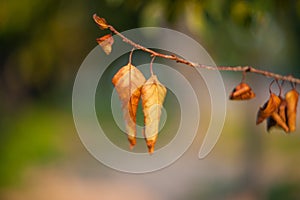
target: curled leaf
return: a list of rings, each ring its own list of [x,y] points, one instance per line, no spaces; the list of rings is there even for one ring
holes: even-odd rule
[[[111,53],[112,49],[112,45],[114,42],[114,40],[111,34],[107,34],[107,35],[102,36],[104,37],[98,38],[96,39],[98,43],[102,48],[104,52],[108,55]]]
[[[144,131],[144,135],[147,145],[149,153],[153,153],[155,144],[158,136],[159,123],[161,114],[162,105],[164,101],[166,94],[167,90],[166,90],[165,86],[160,83],[156,75],[152,75],[146,82],[143,86],[141,91],[142,93],[142,102],[144,117],[144,124],[145,126]]]
[[[280,116],[277,112],[273,112],[271,116],[276,123],[276,125],[277,125],[282,128],[286,133],[287,131],[288,133],[289,129],[285,122]]]
[[[108,25],[105,19],[100,17],[95,14],[93,16],[94,21],[97,23],[100,28],[100,29],[104,30],[102,29],[107,29],[108,27]]]
[[[282,120],[285,122],[287,121],[287,115],[286,117],[287,113],[287,103],[286,99],[281,99],[281,103],[279,107],[278,113]]]
[[[295,131],[296,127],[296,122],[297,108],[299,93],[294,89],[292,89],[292,90],[286,93],[285,98],[286,96],[287,108],[287,122],[290,132],[291,132]]]
[[[254,93],[249,85],[243,82],[241,83],[237,86],[235,87],[230,96],[230,100],[246,100],[251,99],[255,97],[255,93]]]
[[[136,115],[138,104],[141,94],[141,88],[143,84],[144,84],[146,80],[142,73],[134,66],[129,63],[125,66],[120,69],[113,77],[112,82],[115,87],[121,101],[122,105],[123,115],[125,122],[126,130],[129,142],[130,142],[130,149],[136,144]]]
[[[286,133],[287,131],[288,133],[289,129],[286,122],[287,120],[286,113],[287,103],[285,99],[281,99],[281,102],[279,107],[271,116],[267,118],[267,131],[268,131],[273,127],[278,127],[282,128]]]
[[[256,123],[257,125],[264,121],[265,119],[269,117],[275,112],[276,112],[281,102],[281,100],[278,96],[273,93],[271,93],[269,99],[264,105],[263,107],[260,107],[258,112],[257,117]]]

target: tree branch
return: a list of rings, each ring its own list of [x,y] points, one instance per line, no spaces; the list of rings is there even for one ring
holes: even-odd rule
[[[102,18],[97,17],[99,16],[94,15],[94,19],[97,24],[104,29],[104,25],[105,25],[105,29],[107,28],[112,32],[122,38],[124,42],[129,44],[135,48],[141,50],[150,54],[154,57],[159,57],[171,60],[173,60],[179,63],[182,63],[189,66],[197,68],[201,68],[209,70],[229,71],[238,72],[249,72],[262,75],[268,77],[273,78],[277,80],[282,80],[287,81],[292,83],[296,83],[300,84],[300,79],[296,78],[291,75],[286,76],[263,70],[257,69],[251,66],[234,66],[236,67],[228,66],[217,66],[217,67],[196,63],[192,62],[183,58],[178,57],[174,55],[170,55],[159,53],[153,50],[147,48],[139,44],[138,44],[131,40],[126,37],[118,31],[111,25],[107,24],[105,20]],[[99,24],[99,20],[96,18],[104,20],[105,24],[103,24]]]

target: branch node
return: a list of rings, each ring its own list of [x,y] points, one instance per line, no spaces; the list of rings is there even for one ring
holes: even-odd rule
[[[177,60],[178,60],[177,55],[176,57],[173,53],[171,56],[170,54],[170,59]]]

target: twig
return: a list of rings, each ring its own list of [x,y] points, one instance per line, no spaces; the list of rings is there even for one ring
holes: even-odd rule
[[[122,38],[124,42],[129,44],[137,49],[150,53],[152,57],[161,57],[166,59],[173,60],[179,63],[182,63],[189,66],[197,68],[201,68],[209,70],[229,71],[238,72],[248,72],[258,74],[278,80],[282,80],[287,81],[292,83],[296,83],[300,84],[300,79],[296,78],[291,75],[286,76],[263,70],[257,69],[251,66],[234,66],[236,67],[228,66],[218,66],[216,67],[192,62],[183,58],[178,57],[174,55],[170,55],[159,53],[153,50],[147,48],[134,42],[126,37],[118,31],[111,25],[105,24],[108,29],[115,34]],[[97,20],[95,20],[96,22],[97,24]],[[94,17],[95,19],[95,14]]]

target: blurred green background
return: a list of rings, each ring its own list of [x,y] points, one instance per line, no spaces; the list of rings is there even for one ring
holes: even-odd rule
[[[281,0],[252,1],[232,0],[159,0],[138,1],[134,0],[76,0],[72,1],[54,0],[9,0],[2,0],[0,4],[0,121],[0,199],[9,200],[34,199],[205,199],[300,199],[300,128],[289,137],[276,130],[269,134],[265,131],[264,125],[254,126],[257,108],[266,100],[269,80],[263,77],[251,75],[247,79],[257,93],[257,99],[247,102],[228,102],[228,112],[223,133],[212,153],[204,160],[198,160],[197,153],[203,138],[201,129],[191,148],[174,164],[160,171],[148,174],[138,175],[120,173],[106,167],[92,157],[81,144],[73,123],[71,106],[72,88],[77,71],[87,54],[97,45],[95,39],[106,33],[98,29],[92,19],[94,12],[105,19],[120,31],[147,26],[155,26],[166,27],[180,31],[199,41],[209,53],[218,65],[250,65],[282,74],[290,74],[300,78],[299,62],[300,44],[300,0],[287,1]],[[241,74],[222,73],[228,93],[240,80]],[[118,140],[128,141],[123,137]]]

